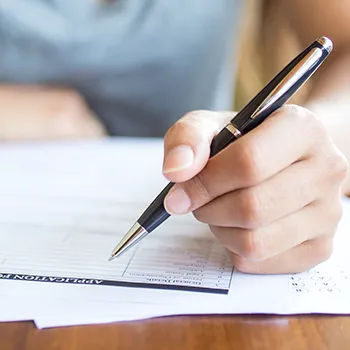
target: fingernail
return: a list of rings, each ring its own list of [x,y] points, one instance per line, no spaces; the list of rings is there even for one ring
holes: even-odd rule
[[[163,169],[163,174],[179,171],[187,168],[191,166],[194,162],[194,153],[191,147],[184,145],[180,145],[170,150],[166,155],[164,164]]]
[[[189,197],[182,188],[176,188],[175,189],[170,191],[165,199],[164,204],[166,211],[170,214],[176,214],[174,215],[184,214],[188,212],[191,206],[191,201]]]

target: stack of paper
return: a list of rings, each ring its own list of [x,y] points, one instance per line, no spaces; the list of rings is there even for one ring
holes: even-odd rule
[[[162,140],[128,139],[121,138],[100,141],[1,145],[0,150],[0,307],[0,321],[33,320],[39,328],[68,325],[135,320],[168,315],[195,314],[271,313],[278,314],[303,313],[350,313],[350,259],[346,253],[350,243],[348,232],[350,228],[350,203],[344,199],[344,217],[339,228],[334,256],[327,262],[303,274],[269,276],[247,275],[234,271],[225,250],[204,225],[199,223],[190,215],[170,218],[159,228],[120,258],[107,262],[111,251],[149,203],[167,183],[161,174],[163,152]]]

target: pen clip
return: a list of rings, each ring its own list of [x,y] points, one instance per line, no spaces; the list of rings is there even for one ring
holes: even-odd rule
[[[295,66],[281,81],[269,94],[249,118],[254,119],[257,117],[267,109],[285,94],[303,77],[305,73],[311,69],[314,65],[318,63],[322,55],[322,50],[319,48],[314,48],[297,64]],[[303,84],[302,84],[297,88],[299,89]]]
[[[230,122],[240,131],[242,135],[247,133],[259,125],[272,113],[279,108],[291,98],[306,82],[316,71],[328,56],[332,50],[332,42],[327,37],[320,37],[291,61],[237,114],[233,118]]]

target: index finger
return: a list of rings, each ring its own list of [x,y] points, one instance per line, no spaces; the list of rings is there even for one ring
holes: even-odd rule
[[[231,144],[211,159],[200,173],[190,180],[180,184],[176,184],[169,193],[165,200],[165,207],[170,214],[182,214],[196,209],[224,194],[240,188],[250,187],[263,181],[297,161],[309,158],[312,152],[313,139],[319,140],[324,133],[321,123],[316,121],[312,114],[305,109],[294,106],[285,106],[275,112],[258,127]],[[182,202],[186,202],[186,209]]]

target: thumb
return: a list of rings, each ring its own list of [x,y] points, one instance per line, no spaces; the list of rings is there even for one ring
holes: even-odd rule
[[[164,145],[163,175],[171,182],[184,182],[194,177],[204,168],[208,161],[210,154],[210,147],[212,140],[229,121],[235,115],[231,112],[217,112],[198,110],[187,114],[176,122],[168,131],[165,136]]]

